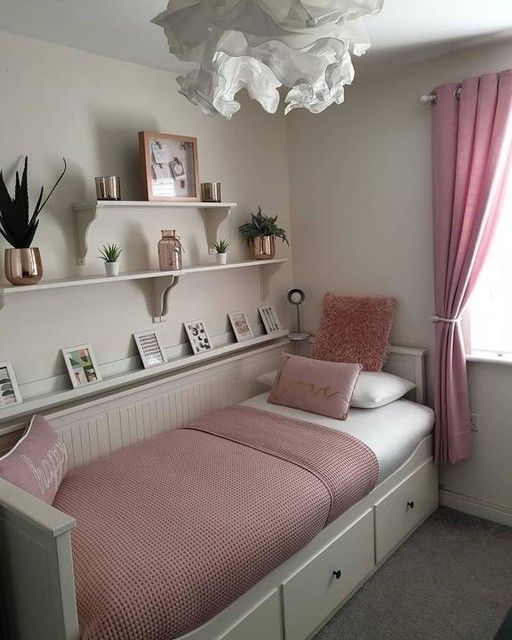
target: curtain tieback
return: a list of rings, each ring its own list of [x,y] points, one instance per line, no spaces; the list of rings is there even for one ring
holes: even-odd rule
[[[432,315],[430,319],[434,323],[442,322],[451,324],[455,324],[461,321],[461,317],[453,318],[447,318],[441,317],[437,315]]]

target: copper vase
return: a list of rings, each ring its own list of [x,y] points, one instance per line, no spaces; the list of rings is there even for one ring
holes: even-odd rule
[[[270,236],[259,236],[253,238],[253,245],[254,257],[259,260],[263,260],[274,259],[276,251],[275,246],[275,236],[271,235]]]
[[[5,275],[8,281],[15,286],[24,285],[32,285],[37,283],[41,280],[43,273],[42,263],[40,253],[38,248],[22,248],[20,249],[6,249],[4,262],[5,270]]]

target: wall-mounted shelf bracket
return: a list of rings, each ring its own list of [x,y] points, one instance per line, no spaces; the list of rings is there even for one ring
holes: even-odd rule
[[[175,287],[179,280],[179,276],[171,275],[172,276],[153,278],[151,281],[153,305],[153,323],[159,323],[164,321],[169,311],[169,294],[172,288]]]
[[[206,239],[210,254],[215,252],[211,246],[219,240],[219,231],[221,224],[228,218],[230,211],[230,205],[222,208],[212,210],[210,209],[201,208],[201,213],[205,230]]]

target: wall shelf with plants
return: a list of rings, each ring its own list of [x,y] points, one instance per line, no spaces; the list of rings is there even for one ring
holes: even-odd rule
[[[89,285],[106,284],[132,280],[148,279],[152,281],[154,309],[153,319],[156,323],[164,320],[168,312],[168,295],[170,291],[178,282],[178,278],[201,272],[220,271],[243,268],[263,267],[260,273],[261,283],[261,301],[267,296],[270,288],[270,281],[277,268],[287,261],[287,258],[275,258],[270,260],[248,260],[224,264],[208,264],[188,266],[182,269],[165,271],[157,270],[149,270],[137,272],[125,272],[113,277],[106,275],[88,276],[51,280],[46,280],[37,284],[20,287],[10,286],[0,287],[0,309],[5,304],[5,300],[12,296],[40,291]]]
[[[228,216],[232,208],[238,205],[234,202],[202,202],[198,201],[190,202],[156,201],[97,201],[99,202],[81,203],[72,204],[72,208],[75,220],[77,264],[85,264],[88,257],[88,234],[91,227],[99,218],[103,210],[111,214],[115,212],[121,214],[134,209],[193,209],[201,211],[206,237],[207,245],[211,246],[219,240],[218,231],[221,224]]]

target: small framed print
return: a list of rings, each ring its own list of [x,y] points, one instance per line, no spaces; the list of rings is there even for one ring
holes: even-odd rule
[[[233,331],[238,342],[253,338],[254,336],[245,312],[240,311],[236,311],[228,314],[228,315]]]
[[[270,334],[274,332],[280,331],[282,328],[277,315],[275,311],[272,306],[266,305],[258,306],[258,310],[264,326],[266,333]]]
[[[143,196],[147,201],[200,201],[197,138],[171,134],[147,132],[139,132],[139,149],[140,155]]]
[[[61,350],[63,355],[67,370],[70,377],[73,388],[76,388],[102,381],[101,373],[91,345],[85,344],[66,348]]]
[[[138,332],[133,334],[144,368],[147,368],[163,364],[167,361],[157,335],[153,330]]]
[[[7,406],[22,403],[22,398],[15,376],[12,364],[10,361],[0,362],[0,410]]]
[[[185,321],[184,326],[194,354],[198,354],[212,349],[213,345],[205,325],[204,321],[201,320]]]

